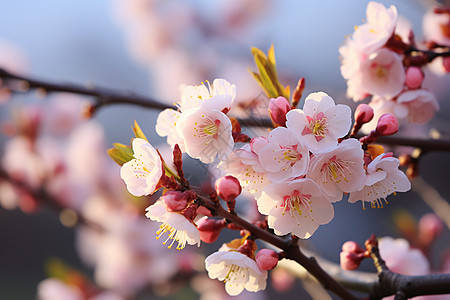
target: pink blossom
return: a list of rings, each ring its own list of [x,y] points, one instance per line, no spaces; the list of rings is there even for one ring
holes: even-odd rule
[[[434,94],[427,90],[423,89],[419,89],[413,90],[406,91],[399,95],[397,99],[397,104],[394,109],[395,114],[400,118],[406,120],[411,123],[422,124],[427,123],[430,119],[434,117],[435,112],[439,110],[439,104],[435,98]]]
[[[403,172],[398,169],[399,165],[399,161],[398,159],[383,153],[376,157],[367,167],[367,174],[365,177],[365,182],[363,188],[351,193],[348,201],[351,203],[361,200],[363,202],[371,202],[373,207],[379,207],[383,205],[381,201],[383,198],[385,200],[387,196],[396,192],[407,192],[411,187],[411,183]]]
[[[396,7],[392,6],[386,8],[383,4],[371,1],[367,6],[366,13],[367,23],[358,26],[352,36],[353,39],[357,45],[357,48],[364,53],[369,54],[383,47],[392,35],[394,31],[398,16]]]
[[[370,54],[368,58],[361,64],[361,83],[367,91],[371,94],[388,97],[393,97],[397,95],[402,91],[405,80],[405,73],[401,57],[394,52],[384,48]]]
[[[450,26],[450,14],[446,13],[435,13],[433,8],[424,15],[423,22],[423,32],[427,40],[432,41],[438,44],[443,45],[450,46],[450,37],[448,33]]]
[[[406,275],[423,275],[428,274],[430,270],[429,263],[425,256],[417,249],[411,249],[409,243],[403,239],[394,239],[390,237],[384,237],[379,240],[379,248],[380,254],[387,266],[391,271]]]
[[[336,105],[333,99],[325,93],[320,92],[310,94],[306,99],[303,110],[297,109],[291,110],[286,116],[287,120],[286,127],[299,137],[305,148],[314,153],[324,152],[336,146],[338,138],[345,136],[351,128],[351,110],[348,106],[340,104]]]
[[[349,193],[359,190],[363,187],[365,180],[365,171],[363,167],[363,159],[364,153],[358,140],[354,139],[347,139],[342,142],[335,148],[327,152],[316,155],[312,157],[307,177],[315,181],[329,200],[333,202],[341,200],[344,192]]]
[[[184,143],[187,154],[194,158],[198,159],[204,163],[212,163],[217,156],[221,160],[225,159],[230,153],[234,145],[233,137],[231,133],[232,127],[230,120],[223,112],[216,110],[210,110],[204,107],[183,112],[178,122],[177,127],[178,134],[183,138]]]
[[[252,149],[251,145],[246,145],[242,148],[232,152],[227,159],[221,162],[218,167],[223,170],[224,170],[227,175],[232,175],[238,179],[244,191],[256,196],[260,195],[265,186],[270,183],[267,173],[262,167],[259,161],[258,156]],[[253,143],[253,145],[260,143],[264,145],[267,144],[267,140],[261,138],[260,142]]]
[[[263,191],[262,195],[257,199],[258,209],[261,214],[268,215],[268,224],[271,229],[272,227],[277,235],[284,235],[290,233],[304,239],[308,238],[315,232],[319,225],[328,224],[334,216],[334,211],[332,205],[322,193],[320,189],[315,182],[310,179],[298,179],[285,183],[276,183],[268,185]]]
[[[301,142],[293,132],[282,126],[271,131],[268,140],[268,144],[257,151],[258,157],[262,167],[268,172],[269,179],[273,181],[283,181],[305,175],[309,164],[309,151],[305,149]]]

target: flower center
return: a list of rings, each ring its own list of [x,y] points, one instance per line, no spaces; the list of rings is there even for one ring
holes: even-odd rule
[[[322,170],[326,169],[326,173],[331,180],[332,180],[336,183],[340,183],[342,179],[343,180],[348,183],[348,179],[347,176],[351,176],[351,171],[349,166],[349,162],[341,160],[342,159],[337,159],[336,156],[333,156],[328,163],[324,164],[322,168]]]
[[[213,124],[206,125],[203,129],[203,131],[206,135],[210,135],[209,136],[217,134],[218,130],[218,127],[215,123]]]
[[[297,150],[293,149],[289,149],[284,152],[284,158],[292,162],[296,162],[298,160],[302,158],[302,156]]]
[[[166,232],[168,232],[168,238],[163,242],[164,246],[171,238],[173,240],[172,241],[168,247],[170,250],[176,240],[178,243],[177,248],[175,249],[180,250],[184,249],[187,241],[187,235],[185,231],[181,230],[181,231],[174,228],[168,224],[167,223],[163,223],[160,227],[156,234],[159,235],[155,238],[158,239]]]
[[[319,142],[326,136],[324,135],[328,133],[327,124],[327,119],[322,111],[312,117],[307,116],[307,119],[309,123],[307,127],[306,125],[301,135],[313,134],[314,135],[317,142]]]
[[[311,195],[309,195],[301,194],[298,190],[294,190],[292,194],[290,195],[285,195],[283,198],[283,202],[282,206],[283,208],[282,215],[284,215],[286,211],[290,212],[291,216],[294,217],[293,213],[296,212],[299,216],[303,214],[303,209],[306,209],[310,211],[308,212],[312,212],[312,210],[310,206],[311,202]]]
[[[226,265],[226,267],[229,267],[229,270],[227,274],[224,279],[224,282],[231,281],[233,281],[237,275],[241,271],[241,267],[237,265],[233,264],[232,263],[230,267],[230,265]]]

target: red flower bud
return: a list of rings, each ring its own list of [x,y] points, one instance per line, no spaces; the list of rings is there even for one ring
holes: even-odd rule
[[[407,69],[406,72],[405,82],[406,86],[410,89],[416,89],[420,88],[424,78],[424,74],[420,68],[418,67],[412,66]]]
[[[199,231],[200,235],[200,239],[204,242],[208,243],[212,243],[216,241],[220,233],[222,228],[226,226],[225,222],[222,221],[224,220],[219,220],[213,219],[206,217],[204,217],[197,221],[197,227]]]
[[[291,107],[288,100],[283,97],[277,97],[279,98],[274,98],[270,99],[269,104],[269,113],[271,118],[274,123],[280,126],[285,126],[286,122],[286,115],[291,109]]]
[[[366,104],[359,104],[355,111],[355,122],[362,125],[371,121],[374,115],[373,108]]]
[[[188,195],[182,192],[178,191],[167,191],[161,198],[162,201],[168,211],[173,212],[178,212],[183,210],[186,208],[188,200]]]
[[[365,253],[365,249],[363,248],[357,243],[353,241],[349,241],[344,243],[342,247],[342,251],[340,254],[340,262],[342,269],[349,270],[353,270],[358,268],[362,260],[366,257]]]
[[[384,114],[379,118],[377,126],[375,130],[378,136],[387,136],[395,134],[398,131],[399,127],[397,119],[394,115],[390,113],[385,113],[387,114]]]
[[[365,258],[353,252],[341,252],[340,255],[340,264],[342,269],[347,270],[353,270],[357,269],[360,265],[361,261]]]
[[[233,201],[237,198],[236,197],[240,195],[242,188],[239,182],[235,177],[228,175],[222,177],[218,179],[217,180],[215,184],[215,188],[218,194],[224,201],[229,202]]]
[[[263,270],[270,270],[274,269],[277,265],[279,258],[279,256],[277,252],[273,250],[269,249],[262,249],[257,253],[256,257],[256,261],[259,267]]]

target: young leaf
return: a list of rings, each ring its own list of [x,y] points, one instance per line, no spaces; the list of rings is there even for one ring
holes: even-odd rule
[[[113,144],[114,147],[107,150],[108,155],[118,164],[121,166],[127,162],[133,159],[133,150],[128,146],[118,143]]]
[[[134,124],[132,127],[132,129],[134,133],[137,138],[141,138],[147,141],[148,141],[148,140],[143,132],[136,121],[135,119]]]

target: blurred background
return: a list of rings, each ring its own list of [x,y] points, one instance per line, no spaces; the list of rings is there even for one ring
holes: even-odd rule
[[[0,0],[0,68],[5,64],[30,77],[63,83],[67,82],[111,88],[132,92],[151,97],[168,104],[178,101],[180,83],[195,84],[216,78],[224,78],[237,85],[237,98],[244,103],[260,96],[261,92],[246,69],[256,70],[249,49],[254,46],[266,52],[273,43],[282,82],[294,88],[300,77],[306,77],[306,89],[304,95],[316,91],[324,91],[333,97],[337,103],[345,103],[355,108],[356,104],[346,98],[346,84],[340,73],[339,48],[355,26],[363,22],[368,1],[302,1],[240,0],[201,1],[88,0],[64,1],[49,0],[33,1],[18,0],[14,1]],[[0,299],[34,299],[38,283],[47,277],[44,267],[49,258],[57,257],[92,277],[93,269],[82,262],[77,249],[75,230],[62,225],[57,214],[45,207],[30,214],[17,209],[8,210],[0,207]],[[332,261],[338,262],[341,245],[348,240],[363,241],[371,235],[401,237],[394,225],[393,215],[400,210],[406,210],[417,219],[431,210],[416,194],[410,192],[392,197],[384,209],[362,209],[361,205],[342,201],[335,204],[335,217],[329,225],[320,227],[309,241],[319,254]],[[105,148],[116,142],[127,144],[132,136],[131,125],[136,120],[155,146],[164,147],[165,139],[158,137],[154,128],[158,112],[128,105],[103,107],[93,118],[103,127]],[[421,176],[444,196],[450,195],[450,153],[427,153],[420,165]],[[432,89],[442,108],[426,129],[412,129],[408,132],[427,133],[432,127],[441,132],[443,138],[448,137],[448,120],[450,105],[446,102],[450,89],[450,79],[427,72],[425,85]],[[400,1],[379,1],[387,6],[395,4],[400,15],[409,20],[419,41],[422,36],[422,17],[437,1]],[[15,95],[1,107],[0,116],[2,122],[10,120],[12,111],[30,104],[45,108],[49,100],[36,93]],[[450,245],[448,229],[433,248],[434,265],[438,265],[444,248]],[[188,159],[187,163],[193,175],[199,167],[197,162]],[[149,299],[175,296],[152,291]],[[200,251],[207,256],[215,248],[202,246]],[[8,138],[2,133],[0,144],[3,150]],[[118,167],[105,171],[119,177]],[[375,271],[368,263],[362,267],[367,271]],[[270,285],[268,297],[277,293]],[[199,296],[193,291],[188,297],[194,299]],[[154,242],[154,234],[152,230],[147,236]],[[60,101],[68,101],[65,95]]]

